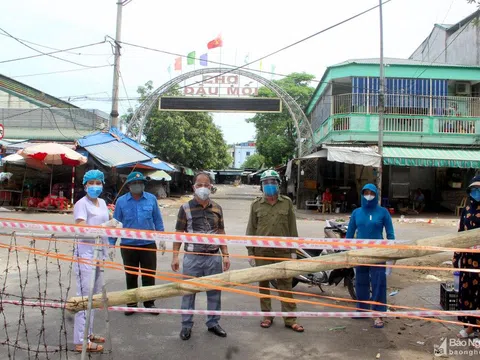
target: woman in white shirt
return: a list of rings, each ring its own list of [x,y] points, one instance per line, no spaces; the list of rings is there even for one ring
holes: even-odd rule
[[[109,212],[105,201],[98,196],[103,192],[104,174],[98,170],[91,170],[86,172],[83,179],[86,195],[76,202],[74,209],[74,216],[75,224],[82,225],[99,225],[103,224],[109,220]],[[88,296],[91,282],[91,277],[95,275],[94,294],[100,293],[103,281],[102,274],[100,270],[95,271],[95,266],[90,264],[75,262],[74,267],[76,276],[77,292],[77,296]],[[75,315],[74,330],[74,337],[75,351],[81,352],[82,348],[87,311],[80,311]],[[92,262],[94,258],[95,240],[91,239],[79,239],[75,246],[75,256]],[[98,344],[105,342],[105,338],[93,334],[93,326],[94,312],[92,309],[88,334],[88,341],[87,352],[102,352],[104,347]],[[108,240],[101,238],[105,245],[103,249],[103,259],[105,257]]]

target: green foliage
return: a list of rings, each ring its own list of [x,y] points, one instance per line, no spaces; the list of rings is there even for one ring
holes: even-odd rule
[[[260,154],[254,154],[250,156],[246,160],[241,167],[242,169],[248,168],[261,169],[263,165],[265,162],[265,157]]]
[[[227,147],[220,129],[214,124],[212,116],[205,112],[177,112],[159,111],[157,103],[153,108],[147,120],[144,135],[150,151],[162,159],[172,163],[189,167],[195,169],[221,169],[226,167],[233,161],[227,151]],[[153,84],[150,80],[144,86],[140,86],[137,91],[140,96],[140,103],[153,91]],[[178,96],[180,93],[176,87],[168,95]]]
[[[258,153],[265,157],[265,166],[274,166],[285,163],[287,160],[295,155],[296,141],[296,132],[294,124],[287,109],[284,107],[283,112],[278,114],[264,113],[259,113],[246,121],[256,124],[256,144]],[[314,75],[303,73],[293,73],[282,79],[273,81],[290,95],[299,105],[303,109],[307,104],[313,94],[315,89],[308,85],[314,77]],[[275,97],[276,95],[266,87],[261,87],[258,93],[258,97]]]
[[[468,3],[476,5],[479,10],[480,10],[480,0],[467,0]],[[477,28],[480,24],[479,18],[478,17],[472,20],[472,25],[477,26]]]

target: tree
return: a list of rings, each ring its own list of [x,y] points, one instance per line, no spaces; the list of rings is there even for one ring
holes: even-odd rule
[[[260,154],[254,154],[250,156],[249,156],[246,161],[245,161],[241,167],[241,168],[245,169],[246,168],[261,169],[261,168],[265,162],[265,157]]]
[[[226,167],[233,161],[227,151],[227,147],[220,129],[214,124],[212,116],[205,112],[179,112],[159,111],[155,104],[153,109],[147,119],[144,134],[149,150],[160,158],[169,162],[197,169],[221,169]],[[153,85],[150,80],[144,86],[140,86],[137,91],[140,96],[140,102],[150,94],[153,89]],[[179,96],[179,89],[173,89],[168,95]]]
[[[278,114],[268,113],[258,113],[252,118],[246,120],[255,124],[256,130],[256,144],[258,153],[265,157],[265,166],[273,166],[285,163],[287,160],[295,155],[296,141],[295,127],[292,119],[287,109],[284,108],[282,112]],[[314,75],[303,73],[293,73],[282,79],[273,81],[290,95],[299,105],[302,109],[306,106],[314,91],[314,88],[308,85],[314,77]],[[266,87],[261,87],[258,92],[258,97],[275,97],[276,95]]]

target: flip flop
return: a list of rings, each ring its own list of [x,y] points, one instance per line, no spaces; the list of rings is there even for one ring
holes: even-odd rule
[[[104,347],[95,343],[89,342],[87,346],[86,352],[89,353],[98,353],[103,352]],[[75,346],[75,351],[78,352],[82,352],[82,345],[80,344]]]
[[[304,332],[304,330],[303,326],[300,325],[296,323],[295,324],[289,325],[285,324],[285,327],[290,329],[296,332],[300,332],[298,333]]]
[[[374,320],[374,328],[382,328],[384,327],[384,323],[382,319],[380,318],[378,318]]]
[[[273,320],[268,319],[264,319],[260,324],[261,327],[264,328],[270,328],[273,324]]]
[[[99,343],[101,344],[106,342],[105,338],[101,336],[92,334],[92,335],[89,336],[89,340],[94,343]]]

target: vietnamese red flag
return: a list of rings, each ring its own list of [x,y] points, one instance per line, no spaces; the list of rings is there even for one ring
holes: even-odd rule
[[[182,59],[183,58],[179,57],[175,59],[174,69],[177,70],[182,70]]]
[[[223,45],[223,41],[221,35],[218,35],[216,38],[211,41],[207,43],[207,48],[209,49],[213,49],[218,47],[222,47]]]

